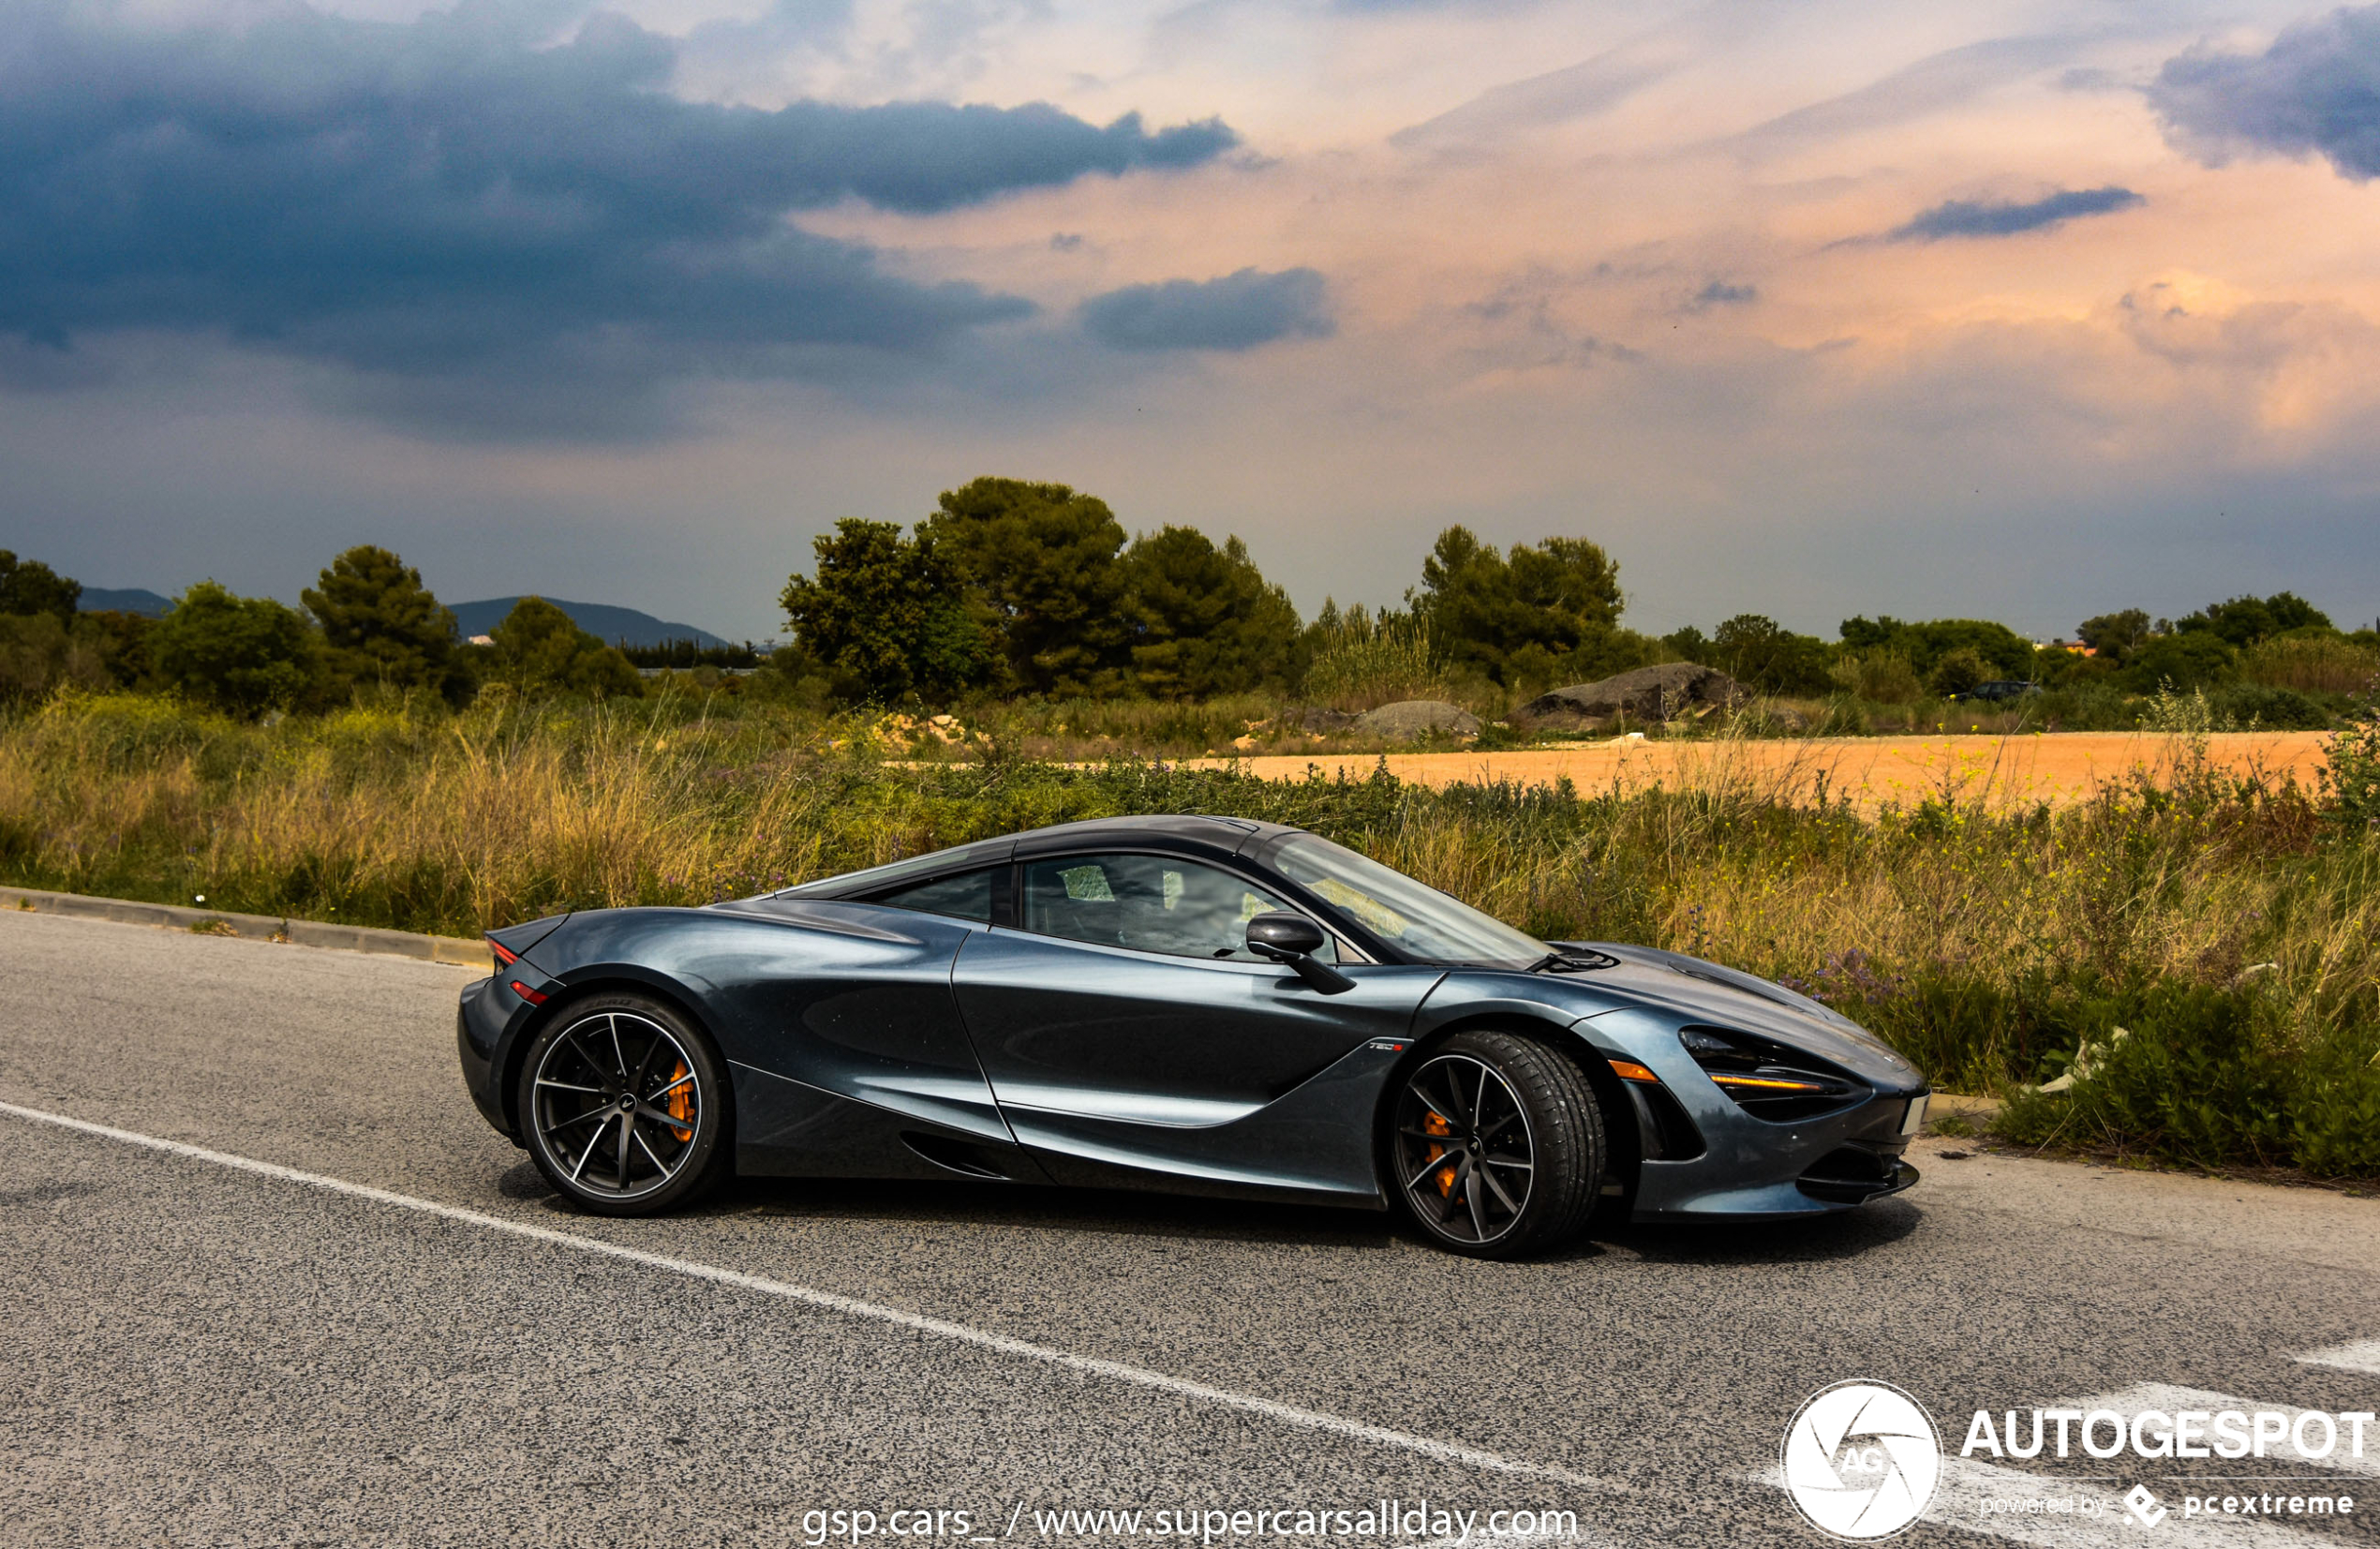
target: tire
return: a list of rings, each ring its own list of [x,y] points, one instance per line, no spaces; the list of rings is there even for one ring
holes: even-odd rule
[[[707,1036],[678,1013],[654,998],[611,991],[561,1007],[533,1041],[522,1062],[515,1110],[530,1158],[554,1187],[579,1209],[612,1216],[649,1215],[690,1205],[721,1183],[733,1171],[732,1099],[725,1065]]]
[[[1404,1075],[1391,1108],[1386,1188],[1425,1237],[1448,1251],[1482,1258],[1510,1259],[1557,1247],[1581,1233],[1599,1201],[1606,1154],[1602,1112],[1582,1070],[1558,1050],[1525,1036],[1495,1031],[1469,1031],[1429,1048]]]

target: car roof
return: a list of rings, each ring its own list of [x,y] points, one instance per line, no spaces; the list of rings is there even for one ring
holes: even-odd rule
[[[1009,859],[1077,850],[1089,845],[1109,844],[1183,851],[1225,857],[1248,852],[1277,837],[1303,831],[1287,826],[1249,819],[1205,814],[1141,814],[1079,820],[948,848],[797,886],[768,896],[787,898],[834,898],[867,892],[910,878],[921,881],[945,872],[963,871]]]

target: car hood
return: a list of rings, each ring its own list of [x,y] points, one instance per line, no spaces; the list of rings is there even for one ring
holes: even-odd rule
[[[1819,1002],[1767,980],[1708,961],[1650,947],[1608,943],[1567,943],[1558,945],[1586,946],[1618,960],[1617,966],[1565,976],[1603,995],[1676,1015],[1681,1022],[1699,1022],[1762,1035],[1831,1061],[1861,1078],[1888,1088],[1914,1088],[1925,1084],[1917,1068],[1872,1033]]]

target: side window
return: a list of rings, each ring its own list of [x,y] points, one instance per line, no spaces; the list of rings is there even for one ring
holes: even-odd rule
[[[912,885],[878,895],[868,901],[881,905],[989,924],[992,913],[992,884],[997,868],[983,869]]]
[[[1108,853],[1030,861],[1023,869],[1022,928],[1039,934],[1177,956],[1221,961],[1259,961],[1245,946],[1245,923],[1256,915],[1286,906],[1236,875],[1174,857]],[[1335,961],[1335,946],[1327,941],[1317,957]]]

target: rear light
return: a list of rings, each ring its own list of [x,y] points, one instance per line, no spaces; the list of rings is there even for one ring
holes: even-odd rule
[[[497,965],[500,967],[509,966],[519,961],[519,954],[509,949],[490,934],[485,939]]]
[[[547,994],[532,989],[518,979],[510,981],[510,987],[513,992],[533,1005],[542,1005],[549,999]]]
[[[1750,1115],[1774,1122],[1793,1123],[1848,1106],[1867,1096],[1867,1087],[1812,1056],[1754,1035],[1690,1025],[1679,1031],[1680,1043],[1712,1080]]]

